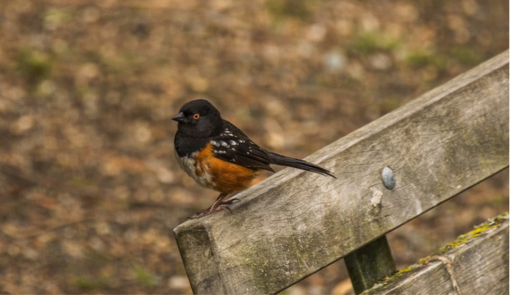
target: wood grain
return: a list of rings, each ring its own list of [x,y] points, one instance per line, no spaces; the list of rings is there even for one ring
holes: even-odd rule
[[[419,295],[440,294],[460,294],[464,295],[475,294],[508,294],[509,282],[509,275],[508,271],[509,265],[509,224],[507,219],[504,223],[461,245],[440,255],[451,263],[449,272],[445,263],[441,261],[432,261],[427,265],[419,267],[410,272],[400,276],[396,279],[389,278],[389,282],[366,291],[362,295],[376,294],[380,295],[415,294]],[[458,289],[454,289],[454,285],[458,285]]]
[[[174,229],[175,234],[194,294],[267,294],[276,293],[372,241],[508,166],[508,51],[412,101],[408,104],[340,139],[310,156],[306,159],[334,172],[338,179],[290,169],[285,169],[253,187],[237,195],[241,201],[231,206],[233,213],[221,212],[197,220],[187,221]],[[396,186],[391,190],[384,188],[381,179],[381,171],[386,165],[395,172]]]

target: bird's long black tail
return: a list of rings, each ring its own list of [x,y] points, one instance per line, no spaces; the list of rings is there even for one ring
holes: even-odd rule
[[[307,171],[330,176],[336,178],[331,172],[323,168],[311,163],[307,162],[303,160],[293,158],[270,152],[266,152],[269,156],[270,162],[273,164],[291,167]]]

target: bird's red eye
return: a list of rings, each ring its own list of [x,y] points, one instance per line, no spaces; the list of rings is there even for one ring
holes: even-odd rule
[[[198,114],[194,114],[193,117],[195,119],[197,119],[201,116]]]

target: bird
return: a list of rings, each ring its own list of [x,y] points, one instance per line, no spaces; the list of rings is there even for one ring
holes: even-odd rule
[[[188,218],[195,219],[203,217],[220,210],[232,210],[228,206],[238,199],[235,198],[223,201],[228,197],[251,186],[252,180],[262,171],[276,172],[269,166],[273,164],[291,167],[336,178],[333,173],[321,167],[306,161],[285,156],[263,149],[249,138],[244,132],[228,121],[223,119],[218,109],[205,99],[199,99],[186,102],[172,119],[178,122],[177,130],[174,140],[175,155],[181,168],[201,186],[215,190],[220,193],[215,202],[208,208]]]

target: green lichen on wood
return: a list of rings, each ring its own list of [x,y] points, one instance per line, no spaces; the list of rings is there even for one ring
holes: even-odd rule
[[[437,251],[430,256],[445,254],[444,253],[452,249],[454,249],[479,236],[483,233],[491,229],[495,228],[499,226],[506,220],[508,220],[509,216],[508,212],[505,213],[494,218],[490,219],[486,222],[475,227],[475,229],[468,233],[460,236],[449,244],[441,248]],[[427,257],[420,259],[419,263],[426,262]]]
[[[361,294],[361,295],[366,294],[375,294],[382,291],[386,289],[392,285],[391,283],[397,281],[410,275],[425,266],[422,264],[418,264],[418,263],[410,266],[404,269],[398,271],[390,277],[387,277],[382,280],[374,285],[372,288],[362,293]]]
[[[486,222],[475,227],[475,229],[466,234],[461,235],[452,242],[430,255],[421,259],[416,263],[404,269],[400,270],[392,276],[384,279],[383,281],[377,283],[370,289],[360,294],[376,294],[391,287],[393,282],[396,282],[411,275],[415,272],[420,270],[426,266],[431,261],[430,257],[443,255],[450,250],[455,249],[473,239],[478,237],[483,233],[500,226],[505,221],[509,219],[509,213],[507,212],[491,219]]]

